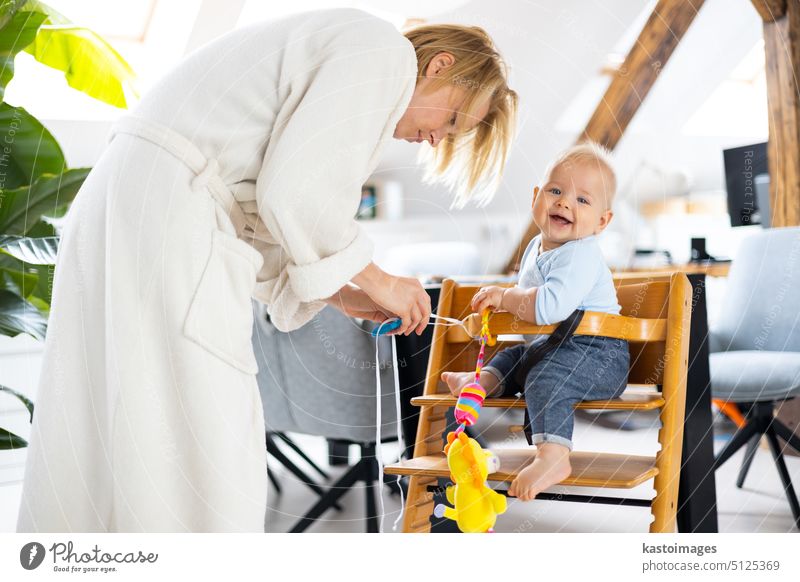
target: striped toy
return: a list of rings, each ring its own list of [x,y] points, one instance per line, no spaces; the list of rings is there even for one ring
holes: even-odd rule
[[[480,337],[480,348],[476,366],[475,381],[464,387],[456,404],[454,415],[459,425],[455,432],[457,434],[463,431],[466,426],[473,426],[477,421],[484,400],[487,392],[479,385],[480,374],[484,363],[485,349],[487,344],[491,346],[495,344],[495,338],[492,338],[489,332],[489,309],[482,313],[482,325]]]

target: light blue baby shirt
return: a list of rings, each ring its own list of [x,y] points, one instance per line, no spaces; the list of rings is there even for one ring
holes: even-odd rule
[[[610,270],[606,264],[595,236],[570,241],[553,250],[540,252],[541,235],[537,235],[528,246],[523,254],[519,276],[518,286],[524,288],[538,287],[535,302],[536,323],[542,325],[552,324],[563,321],[576,309],[614,314],[619,314],[620,310]]]

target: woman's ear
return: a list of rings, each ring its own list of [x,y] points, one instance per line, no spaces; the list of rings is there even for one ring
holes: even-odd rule
[[[455,63],[455,58],[451,53],[445,52],[440,52],[435,55],[426,68],[426,77],[432,77],[439,76],[445,70]]]

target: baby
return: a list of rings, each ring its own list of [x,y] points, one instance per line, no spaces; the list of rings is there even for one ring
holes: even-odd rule
[[[582,143],[563,152],[550,166],[541,187],[534,188],[532,205],[533,219],[541,232],[530,243],[523,255],[517,287],[484,286],[472,299],[472,308],[479,314],[486,308],[511,312],[523,320],[542,325],[558,323],[568,318],[576,309],[616,314],[620,311],[610,271],[605,264],[595,236],[604,230],[612,218],[611,203],[617,186],[608,151],[595,143]],[[525,501],[533,499],[538,493],[568,477],[571,472],[569,454],[572,449],[573,407],[579,401],[617,398],[626,387],[629,364],[628,344],[623,340],[593,336],[572,336],[535,363],[524,378],[524,385],[517,384],[515,373],[527,349],[547,338],[534,336],[529,342],[500,351],[482,370],[479,382],[489,396],[512,395],[523,391],[531,423],[532,439],[537,448],[535,460],[521,471],[509,487],[508,494]],[[474,380],[474,374],[445,372],[442,376],[453,395],[458,396],[464,386]]]

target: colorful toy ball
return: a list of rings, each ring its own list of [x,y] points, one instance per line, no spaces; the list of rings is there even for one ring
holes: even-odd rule
[[[477,422],[486,394],[486,390],[474,381],[463,388],[456,405],[454,414],[457,422],[462,425],[468,426],[472,426]]]

